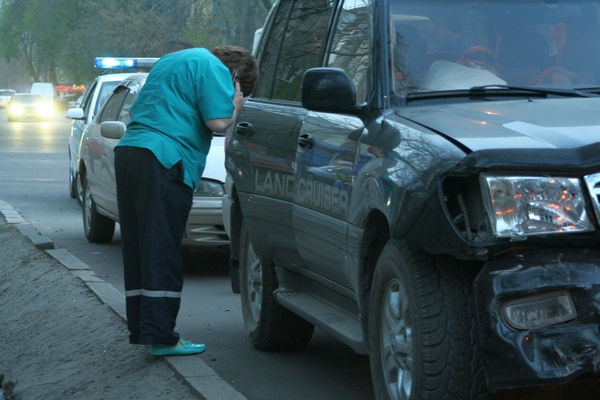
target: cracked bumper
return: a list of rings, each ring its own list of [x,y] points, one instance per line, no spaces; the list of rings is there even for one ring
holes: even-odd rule
[[[486,263],[475,282],[476,309],[479,328],[479,340],[482,358],[490,390],[539,384],[562,383],[570,381],[581,374],[600,371],[600,251],[566,249],[558,250],[514,253],[497,257]],[[549,293],[566,290],[570,295],[577,313],[574,319],[558,324],[532,329],[518,330],[508,325],[502,310],[507,301],[539,294]]]

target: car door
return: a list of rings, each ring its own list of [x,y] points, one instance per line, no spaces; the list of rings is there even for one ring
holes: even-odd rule
[[[118,210],[116,196],[116,183],[114,167],[114,149],[119,139],[105,138],[100,133],[101,124],[107,121],[120,121],[126,124],[130,119],[129,111],[141,87],[138,81],[130,81],[125,84],[118,86],[107,100],[98,117],[94,131],[90,136],[89,147],[90,145],[90,159],[95,158],[90,162],[93,166],[93,176],[88,176],[88,180],[94,180],[95,191],[93,189],[93,196],[98,206],[111,215],[118,216]]]
[[[98,84],[97,79],[88,89],[85,94],[80,105],[83,111],[84,119],[72,119],[72,136],[75,140],[72,144],[71,148],[78,152],[80,142],[84,131],[87,125],[92,121],[93,115],[92,106],[94,94],[97,90]],[[76,153],[74,159],[76,163],[77,158],[77,154]]]
[[[352,201],[352,191],[355,174],[369,158],[357,152],[358,140],[365,128],[363,121],[356,116],[319,112],[309,112],[301,129],[296,158],[294,211],[293,216],[297,248],[308,270],[326,279],[320,282],[326,285],[329,280],[353,290],[351,275],[353,257],[348,256],[348,251],[356,253],[357,249],[347,249],[348,219]],[[368,11],[366,1],[355,0],[342,7],[327,56],[325,66],[345,69],[357,89],[357,104],[365,103],[368,86],[367,73],[370,64]]]
[[[246,103],[237,120],[235,137],[244,143],[238,150],[251,153],[237,157],[235,144],[228,149],[231,156],[239,160],[248,160],[246,165],[235,165],[242,177],[237,187],[244,216],[256,253],[272,259],[279,265],[300,264],[300,260],[295,247],[292,218],[294,187],[294,177],[297,143],[301,125],[308,112],[300,104],[302,76],[306,70],[320,65],[326,33],[334,10],[334,4],[327,0],[285,0],[280,2],[270,25],[265,28],[271,33],[265,36],[267,41],[261,44],[258,56],[261,78],[252,96]]]

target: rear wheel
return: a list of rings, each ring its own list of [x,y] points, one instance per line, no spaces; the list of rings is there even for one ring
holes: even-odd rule
[[[111,241],[114,234],[115,226],[115,221],[99,213],[98,212],[89,186],[84,179],[83,188],[83,220],[84,230],[87,240],[93,243],[106,243]]]
[[[273,293],[278,286],[274,263],[270,260],[258,257],[255,253],[246,228],[243,222],[241,233],[240,270],[240,288],[243,317],[246,329],[251,340],[255,347],[261,350],[294,350],[302,348],[310,341],[314,331],[314,326],[290,311],[278,304],[275,300]]]
[[[487,391],[484,374],[478,357],[472,301],[472,282],[476,270],[464,268],[457,262],[451,265],[421,251],[410,248],[403,242],[392,240],[387,243],[378,260],[371,290],[371,306],[369,320],[369,338],[372,379],[377,399],[484,399]]]

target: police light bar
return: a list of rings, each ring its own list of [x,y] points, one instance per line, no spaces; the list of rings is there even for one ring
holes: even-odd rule
[[[122,58],[102,57],[98,57],[94,59],[94,64],[96,68],[111,69],[139,68],[151,68],[158,60],[158,58]]]

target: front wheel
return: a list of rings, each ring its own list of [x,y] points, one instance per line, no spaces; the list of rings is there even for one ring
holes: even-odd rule
[[[377,263],[372,285],[369,321],[369,338],[371,370],[376,399],[484,399],[487,391],[484,374],[479,360],[475,339],[476,335],[472,301],[472,283],[476,270],[463,267],[457,262],[445,262],[396,240],[390,240],[383,249]]]
[[[72,167],[72,162],[71,157],[69,154],[69,190],[69,194],[71,198],[77,198],[77,180],[75,172]],[[70,148],[69,149],[69,153],[71,155]]]
[[[273,261],[256,256],[244,222],[243,221],[241,232],[241,247],[239,264],[240,270],[240,289],[243,317],[246,330],[254,346],[261,350],[295,350],[305,347],[312,337],[314,330],[314,326],[277,303],[272,292],[278,287]]]
[[[97,212],[98,211],[89,186],[85,180],[83,186],[83,208],[82,206],[84,231],[87,239],[93,243],[106,243],[111,241],[114,234],[115,226],[115,221]]]

